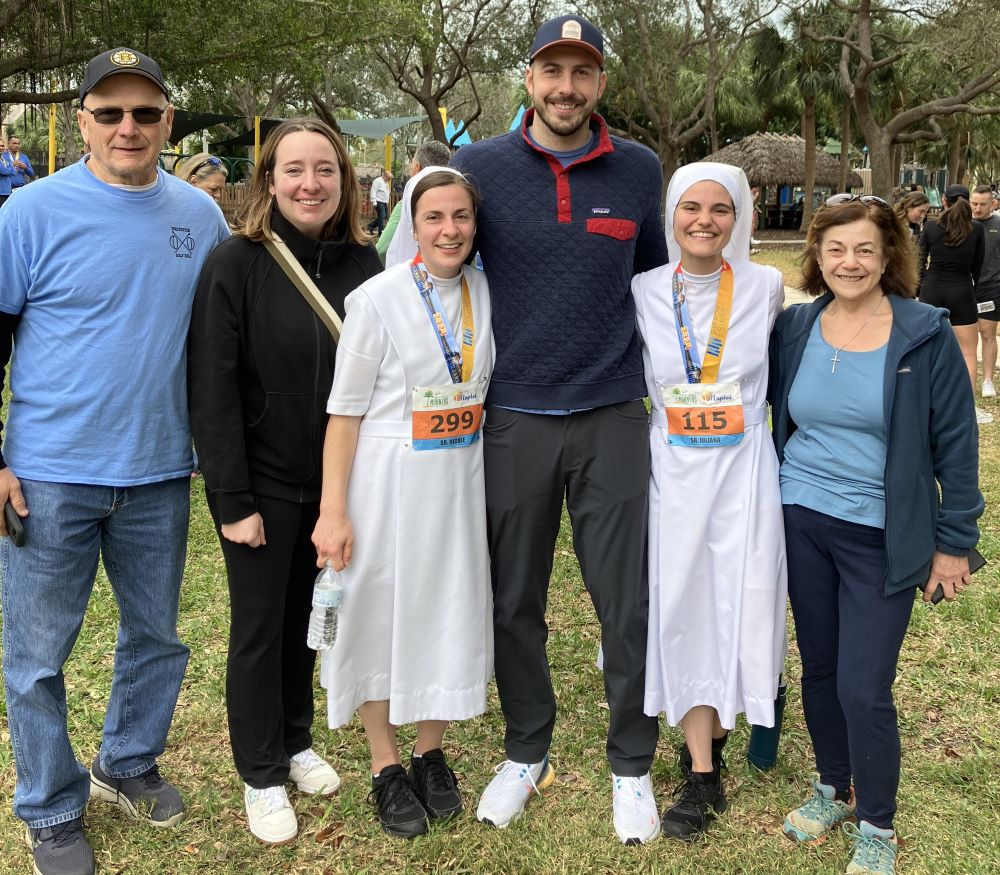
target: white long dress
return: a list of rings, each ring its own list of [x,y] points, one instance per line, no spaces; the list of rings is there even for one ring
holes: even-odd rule
[[[389,700],[389,721],[397,725],[423,720],[459,720],[484,712],[493,659],[492,599],[486,528],[482,441],[448,450],[414,451],[411,436],[412,388],[452,383],[436,335],[406,264],[400,264],[362,285],[349,296],[328,412],[363,417],[348,489],[348,513],[355,535],[352,563],[345,573],[337,643],[322,656],[321,681],[328,692],[328,723],[333,728],[347,723],[360,703]],[[483,273],[466,267],[475,321],[475,363],[472,378],[488,382],[494,362],[488,287]],[[461,337],[461,281],[434,281],[455,335]]]
[[[668,445],[659,383],[687,383],[676,331],[670,284],[676,262],[633,278],[648,390],[652,403],[649,547],[649,620],[644,711],[651,716],[663,712],[674,726],[692,706],[705,705],[717,708],[723,727],[733,728],[737,714],[744,711],[750,723],[773,726],[773,705],[785,652],[785,602],[787,587],[782,514],[776,455],[768,429],[765,404],[768,373],[768,336],[783,302],[783,281],[778,271],[743,260],[733,263],[734,291],[730,326],[717,382],[739,381],[747,424],[741,444],[708,448]],[[716,301],[720,272],[701,278],[685,275],[684,288],[699,353],[704,355]]]

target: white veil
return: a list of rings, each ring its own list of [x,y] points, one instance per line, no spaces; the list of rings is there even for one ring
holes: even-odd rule
[[[754,213],[752,195],[744,170],[732,165],[710,162],[696,162],[678,168],[671,178],[667,190],[665,220],[666,238],[669,256],[672,261],[680,260],[681,252],[680,246],[673,233],[673,219],[676,208],[684,193],[697,182],[708,180],[714,181],[726,188],[732,198],[736,213],[736,220],[732,236],[722,255],[729,263],[748,260]]]
[[[462,177],[460,172],[450,167],[439,166],[427,166],[409,179],[404,188],[399,222],[386,253],[385,268],[388,269],[394,265],[412,260],[417,253],[417,245],[413,235],[413,226],[411,214],[411,199],[413,190],[417,182],[432,172],[448,171]]]

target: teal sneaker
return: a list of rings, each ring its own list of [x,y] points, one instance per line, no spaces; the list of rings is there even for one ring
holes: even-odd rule
[[[800,843],[817,844],[823,843],[832,829],[854,815],[855,811],[854,793],[852,788],[849,801],[845,802],[835,798],[835,788],[817,781],[814,783],[815,795],[801,806],[788,813],[784,821],[783,830],[786,836]]]
[[[898,851],[898,843],[894,831],[876,828],[866,821],[862,821],[857,826],[853,823],[844,823],[842,828],[845,833],[855,841],[852,858],[846,870],[846,875],[893,875]]]

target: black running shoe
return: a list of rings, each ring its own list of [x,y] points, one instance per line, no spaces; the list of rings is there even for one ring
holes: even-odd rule
[[[463,806],[454,771],[448,766],[442,749],[435,749],[418,756],[412,757],[409,776],[414,792],[430,816],[435,819],[446,820],[461,813]]]
[[[115,778],[103,772],[99,757],[94,760],[91,769],[91,796],[117,805],[131,817],[145,820],[156,827],[174,827],[185,817],[184,803],[178,790],[160,776],[158,766],[154,765],[141,775],[129,778]]]
[[[36,875],[92,875],[95,871],[93,852],[83,833],[82,818],[78,818],[49,827],[38,829],[26,828],[26,839],[33,856],[33,870]]]
[[[667,836],[687,841],[694,841],[704,833],[716,815],[725,811],[727,804],[721,780],[721,773],[718,769],[710,773],[702,773],[692,772],[678,790],[679,796],[678,802],[665,812],[661,819],[662,833]]]
[[[378,777],[372,777],[372,790],[368,797],[376,806],[382,827],[390,835],[403,838],[411,838],[427,833],[427,812],[415,794],[407,778],[407,774],[401,765],[396,764],[383,768]]]

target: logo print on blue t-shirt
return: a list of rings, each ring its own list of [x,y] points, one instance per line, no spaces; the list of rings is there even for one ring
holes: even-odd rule
[[[195,243],[188,228],[172,226],[172,234],[169,241],[170,246],[175,252],[175,256],[179,258],[191,258]]]

